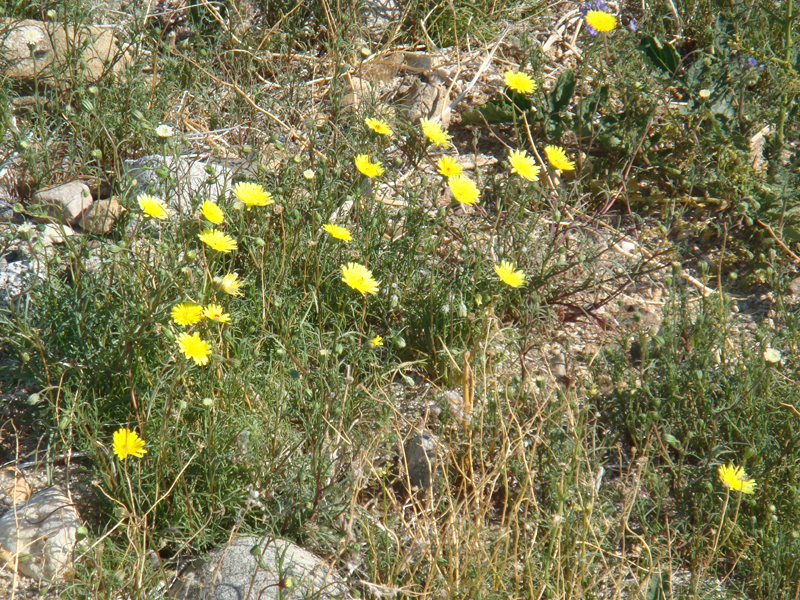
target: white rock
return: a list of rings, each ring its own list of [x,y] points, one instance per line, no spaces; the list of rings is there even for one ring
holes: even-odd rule
[[[314,598],[318,600],[328,600],[350,598],[340,576],[332,567],[311,553],[289,542],[277,539],[250,537],[241,537],[233,540],[229,547],[222,546],[211,551],[207,559],[196,561],[171,589],[170,597],[188,600],[264,600]],[[278,584],[285,583],[289,577],[293,580],[294,586],[280,589]],[[260,557],[255,556],[251,551],[257,546],[260,550]]]
[[[32,495],[26,504],[5,512],[0,519],[0,548],[14,557],[13,563],[21,574],[39,580],[53,581],[66,575],[72,564],[72,552],[76,542],[76,533],[80,523],[79,515],[67,496],[55,486]]]
[[[232,172],[219,165],[182,157],[150,155],[138,159],[124,162],[129,174],[137,183],[141,192],[155,195],[165,201],[173,209],[185,215],[191,215],[205,199],[215,202],[225,195],[226,191],[231,184]],[[169,174],[169,179],[166,185],[167,192],[165,197],[165,184],[155,170],[164,168]],[[207,171],[206,166],[211,172]]]
[[[49,224],[45,226],[44,231],[39,233],[39,238],[44,246],[44,247],[48,247],[54,244],[60,244],[64,243],[66,237],[75,235],[74,230],[67,225],[60,225]]]

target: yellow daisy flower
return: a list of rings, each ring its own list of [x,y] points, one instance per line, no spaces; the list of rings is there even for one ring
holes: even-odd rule
[[[323,229],[333,237],[337,239],[341,240],[345,242],[349,242],[353,239],[350,233],[346,228],[336,225],[332,224],[324,224]]]
[[[438,123],[425,118],[421,118],[420,121],[421,128],[426,138],[435,146],[445,148],[451,146],[451,136],[444,131]]]
[[[524,272],[520,270],[516,270],[514,262],[503,260],[502,259],[499,265],[494,265],[494,270],[498,277],[505,283],[511,287],[516,288],[525,284],[526,277]]]
[[[224,214],[221,208],[216,203],[206,200],[201,206],[201,212],[205,219],[216,225],[222,224],[224,220]]]
[[[371,341],[370,339],[370,344],[374,347],[382,346],[384,345],[382,340],[382,336],[376,335]]]
[[[392,136],[394,132],[389,126],[387,122],[381,119],[367,117],[369,118],[365,118],[365,123],[371,130],[380,135],[388,136]]]
[[[756,484],[753,479],[749,479],[746,473],[742,467],[736,467],[731,463],[727,466],[719,466],[718,472],[720,480],[725,487],[731,490],[741,491],[744,494],[753,494]]]
[[[538,181],[539,177],[540,169],[536,164],[533,158],[527,155],[525,150],[515,150],[510,153],[509,158],[509,162],[511,166],[511,173],[516,173],[521,177],[529,181]]]
[[[461,164],[455,159],[449,156],[442,156],[437,162],[437,170],[443,177],[449,177],[462,174],[463,168]]]
[[[525,94],[530,94],[536,89],[537,85],[530,76],[522,72],[514,72],[509,70],[504,75],[504,82],[506,86],[518,93]]]
[[[230,322],[231,320],[230,314],[224,312],[223,307],[217,304],[210,304],[201,310],[204,317],[217,322],[224,323]]]
[[[241,290],[241,282],[238,278],[238,273],[229,273],[219,279],[218,283],[222,291],[228,295],[237,296],[243,296],[243,292]]]
[[[383,174],[384,170],[380,162],[372,163],[367,154],[360,154],[355,157],[354,162],[357,169],[364,175],[371,178],[379,176]]]
[[[211,352],[208,343],[204,341],[199,337],[199,333],[196,332],[191,335],[187,333],[182,333],[177,337],[177,341],[179,348],[187,358],[193,359],[196,364],[201,366],[206,365],[209,361],[209,356]]]
[[[261,185],[248,182],[241,182],[234,185],[233,192],[237,198],[246,205],[248,211],[254,206],[265,206],[274,203],[272,196],[269,192],[265,191]]]
[[[575,163],[567,158],[564,149],[553,145],[547,145],[544,150],[551,165],[556,169],[564,171],[570,171],[575,169]]]
[[[342,281],[350,287],[363,294],[377,294],[379,287],[378,282],[374,279],[371,271],[364,266],[353,262],[341,266],[342,277]]]
[[[613,15],[603,11],[595,10],[590,10],[586,15],[586,20],[587,24],[599,32],[607,32],[616,28],[616,17]]]
[[[198,235],[199,239],[213,249],[220,252],[227,253],[237,249],[237,244],[235,240],[221,231],[214,229],[209,229],[202,232]]]
[[[464,175],[455,175],[448,178],[448,185],[455,200],[460,203],[472,205],[477,203],[480,193],[475,183]]]
[[[149,194],[141,194],[137,196],[137,201],[141,210],[150,217],[165,221],[168,217],[167,207],[161,200]]]
[[[203,307],[192,303],[179,303],[172,308],[171,313],[172,320],[177,324],[183,326],[190,326],[199,322],[203,317]]]
[[[144,447],[146,442],[139,437],[137,433],[126,428],[122,428],[113,433],[113,452],[118,456],[120,460],[124,460],[129,456],[133,456],[140,458],[148,452]]]

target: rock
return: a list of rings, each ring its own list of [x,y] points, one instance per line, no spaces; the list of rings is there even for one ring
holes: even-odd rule
[[[101,235],[108,233],[121,213],[123,209],[116,198],[112,198],[107,200],[99,200],[94,202],[82,215],[79,224],[82,229],[87,232]]]
[[[443,85],[430,84],[415,80],[410,86],[406,86],[400,94],[399,100],[402,106],[402,114],[409,123],[416,124],[422,118],[430,118],[441,115],[440,125],[446,130],[449,125],[453,111],[442,112],[449,106],[449,98],[447,90]]]
[[[72,62],[76,48],[81,50],[80,60],[73,62],[82,69],[85,82],[97,82],[108,70],[118,74],[129,59],[128,55],[121,51],[114,38],[113,28],[106,26],[90,26],[77,29],[69,25],[33,20],[16,21],[11,19],[3,19],[0,23],[0,51],[5,67],[4,74],[8,78],[31,84],[37,79],[41,82],[52,81],[53,72],[62,69],[68,61]],[[58,83],[62,85],[67,81],[62,79]]]
[[[47,224],[43,231],[39,232],[37,237],[44,247],[49,247],[55,244],[60,244],[64,243],[66,237],[76,235],[73,229],[66,225],[61,225]]]
[[[37,580],[53,581],[65,577],[71,568],[72,552],[76,542],[76,533],[80,523],[80,518],[69,498],[58,488],[52,487],[32,495],[23,507],[7,511],[0,519],[0,548],[12,557],[11,567],[16,566],[19,573]]]
[[[567,373],[566,370],[566,360],[565,356],[563,352],[558,352],[549,358],[549,363],[551,372],[554,377],[559,378],[565,377]]]
[[[342,99],[341,109],[345,112],[355,112],[359,110],[363,102],[372,92],[372,84],[368,81],[358,77],[350,76],[346,84],[346,92]]]
[[[76,224],[82,212],[91,206],[93,200],[89,188],[85,183],[77,180],[38,191],[33,195],[31,208],[35,209],[37,204],[41,213],[37,218],[43,221],[54,221],[69,225]]]
[[[404,62],[403,54],[399,53],[390,53],[386,54],[379,54],[361,65],[360,74],[363,78],[371,82],[380,84],[389,82],[396,76]]]
[[[231,172],[216,164],[180,157],[149,155],[139,159],[125,161],[128,176],[136,181],[142,193],[151,193],[165,200],[170,207],[188,216],[206,199],[216,202],[223,197],[232,177]],[[164,199],[164,182],[157,171],[168,173],[167,187],[169,191]]]
[[[35,261],[32,263],[26,260],[11,262],[0,268],[0,305],[7,303],[17,297],[30,286],[34,285],[35,279],[44,280],[45,276],[38,262]]]
[[[404,448],[405,466],[408,478],[408,482],[412,489],[416,487],[426,491],[432,489],[433,478],[438,468],[435,438],[429,432],[425,431],[410,438],[405,444]]]
[[[313,598],[321,600],[345,598],[350,597],[340,576],[332,567],[311,553],[285,540],[253,537],[241,537],[233,540],[229,547],[222,546],[211,551],[207,558],[196,560],[172,587],[170,597],[189,600],[260,600]],[[281,588],[290,576],[294,586]],[[260,559],[252,553],[255,548]]]
[[[397,0],[364,0],[361,4],[361,14],[362,20],[374,37],[381,37],[388,27],[394,22],[399,20],[402,15],[402,8]]]
[[[31,495],[31,488],[26,480],[22,471],[13,467],[7,467],[0,470],[0,506],[6,507],[23,504]]]

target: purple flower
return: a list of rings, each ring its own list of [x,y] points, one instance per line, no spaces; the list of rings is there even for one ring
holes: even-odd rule
[[[631,19],[628,26],[630,30],[631,31],[635,33],[637,30],[637,26],[635,21]]]
[[[758,67],[758,63],[756,59],[752,57],[748,59],[748,62],[751,68],[756,68]]]
[[[588,2],[584,4],[579,8],[579,12],[585,17],[588,12],[592,9],[592,5],[591,2]]]
[[[586,27],[588,35],[593,38],[597,36],[598,34],[597,30],[595,30],[592,26],[587,24]]]
[[[607,7],[607,6],[603,0],[595,0],[595,5],[596,9],[602,11],[606,11]]]

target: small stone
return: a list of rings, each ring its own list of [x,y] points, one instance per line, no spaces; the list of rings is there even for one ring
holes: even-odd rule
[[[279,598],[315,598],[321,600],[331,600],[350,597],[342,579],[332,567],[311,553],[287,541],[273,538],[251,537],[235,538],[229,546],[221,546],[211,551],[206,559],[197,559],[172,587],[170,597],[186,600],[242,600],[246,599],[275,600]]]
[[[80,221],[80,226],[84,231],[100,235],[108,233],[121,213],[123,209],[116,198],[112,198],[107,200],[99,200],[94,202],[91,207],[82,214]]]
[[[25,506],[14,511],[7,511],[0,519],[0,547],[11,559],[9,567],[16,568],[21,574],[39,581],[52,581],[65,577],[71,568],[72,552],[76,542],[76,533],[80,523],[80,518],[72,502],[59,488],[52,487],[32,495]]]
[[[346,112],[357,112],[363,102],[372,92],[372,84],[367,80],[357,77],[350,77],[347,82],[346,87],[346,92],[342,100],[341,109]]]
[[[69,225],[76,224],[82,212],[90,207],[93,201],[89,187],[81,181],[74,181],[41,190],[33,195],[32,202],[39,207],[41,214],[38,218],[44,221],[54,221]]]
[[[421,118],[441,117],[440,125],[446,130],[451,120],[452,111],[443,112],[449,105],[449,98],[447,89],[442,85],[436,85],[415,81],[411,86],[406,88],[404,93],[398,99],[402,106],[402,114],[408,122],[415,124],[419,122]]]
[[[437,461],[436,442],[432,434],[426,431],[409,438],[404,447],[405,465],[409,483],[412,489],[416,487],[426,491],[431,489],[434,477],[438,467]]]
[[[553,376],[558,378],[565,377],[567,373],[566,368],[566,360],[565,356],[563,352],[558,352],[549,359],[550,369]]]
[[[55,244],[60,244],[64,243],[66,237],[76,235],[73,229],[67,225],[56,224],[47,224],[42,232],[40,232],[38,238],[42,243],[44,247],[49,247]]]

